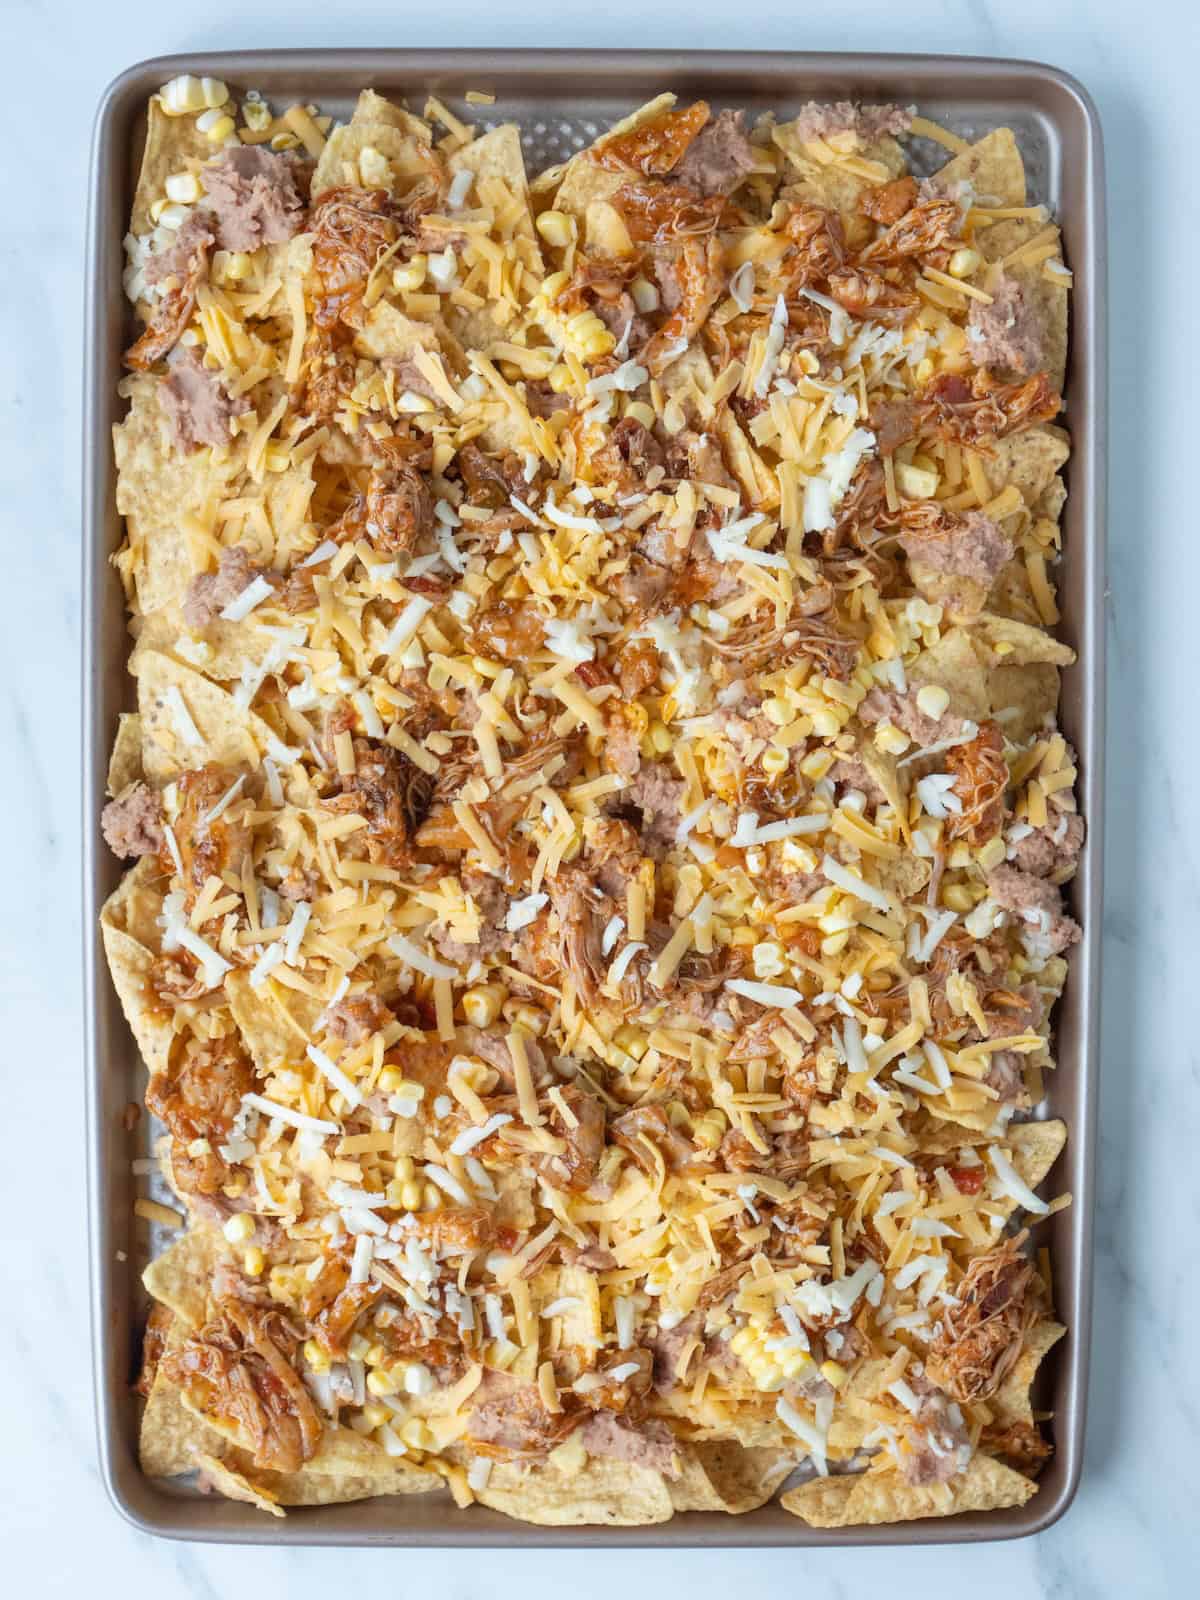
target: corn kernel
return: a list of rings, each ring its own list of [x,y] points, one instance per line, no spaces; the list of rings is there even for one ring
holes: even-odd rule
[[[760,764],[764,772],[769,776],[778,776],[788,768],[789,762],[788,753],[776,746],[771,746],[761,755]]]
[[[801,764],[801,774],[811,781],[818,781],[827,775],[836,758],[830,751],[814,751],[805,757]]]
[[[820,1373],[833,1388],[838,1389],[842,1387],[846,1380],[848,1375],[847,1369],[833,1359],[828,1359],[821,1364]]]
[[[183,204],[194,204],[201,197],[201,186],[195,175],[189,172],[170,174],[165,181],[164,187],[169,200]]]
[[[541,284],[540,293],[549,301],[553,301],[569,282],[568,274],[564,271],[560,270],[547,276]]]
[[[206,136],[209,142],[214,145],[222,144],[236,132],[235,124],[231,116],[225,115],[219,118],[207,132]]]
[[[426,1424],[420,1418],[411,1418],[401,1425],[399,1431],[400,1437],[403,1443],[412,1449],[421,1450],[427,1450],[433,1443],[433,1436]]]
[[[229,93],[226,85],[223,81],[207,77],[200,79],[201,91],[204,103],[207,108],[214,109],[222,106],[229,100]]]
[[[247,1244],[254,1234],[255,1226],[253,1219],[249,1214],[242,1212],[230,1217],[223,1227],[223,1234],[227,1241],[234,1245],[242,1245]]]
[[[366,1379],[367,1391],[376,1396],[383,1396],[397,1393],[400,1389],[400,1385],[391,1373],[379,1368],[375,1368],[368,1373]]]
[[[304,1359],[310,1370],[318,1374],[324,1374],[329,1372],[331,1365],[331,1359],[327,1352],[314,1340],[310,1339],[305,1344],[303,1348]]]
[[[963,883],[945,885],[942,890],[942,902],[948,908],[957,912],[968,912],[973,908],[974,899],[968,887]]]
[[[950,700],[948,692],[940,685],[926,684],[919,689],[916,696],[916,701],[919,711],[936,721],[941,719],[948,708]]]
[[[389,1422],[393,1414],[390,1409],[375,1399],[366,1403],[361,1413],[373,1429]]]
[[[430,1211],[441,1209],[442,1201],[442,1195],[437,1185],[430,1181],[424,1184],[422,1190],[422,1201],[423,1209]]]
[[[252,272],[252,261],[250,255],[244,252],[218,252],[213,261],[214,276],[224,282],[238,283],[244,281]]]
[[[938,487],[939,477],[935,470],[922,468],[910,463],[897,463],[895,470],[897,486],[906,497],[917,499],[926,499],[934,496]]]
[[[271,125],[273,118],[269,105],[265,102],[247,100],[243,107],[243,118],[248,130],[255,132],[265,132]]]
[[[902,754],[909,746],[910,740],[906,734],[889,722],[885,721],[878,725],[874,737],[874,743],[881,752],[892,755]]]
[[[982,258],[978,252],[968,247],[964,247],[955,251],[951,256],[949,263],[949,272],[951,276],[960,279],[968,277],[977,271],[982,263]]]
[[[630,294],[638,311],[644,314],[652,312],[658,309],[660,301],[659,291],[655,285],[640,274],[630,284]]]
[[[772,696],[763,701],[762,709],[767,718],[777,726],[782,727],[786,725],[791,721],[792,715],[791,708],[785,700],[776,696]]]
[[[713,1150],[718,1148],[724,1136],[725,1128],[725,1119],[723,1114],[715,1109],[697,1118],[693,1126],[692,1135],[693,1141],[700,1149]]]
[[[404,1209],[409,1212],[415,1212],[420,1209],[422,1191],[420,1183],[415,1178],[405,1182],[402,1189],[401,1202]]]
[[[463,995],[462,1002],[464,1014],[468,1022],[476,1027],[483,1028],[491,1026],[497,1019],[501,1006],[501,995],[498,989],[493,986],[471,988]]]
[[[246,1275],[252,1277],[259,1277],[265,1269],[265,1258],[262,1249],[257,1246],[251,1246],[245,1253],[243,1260],[243,1267]]]
[[[393,286],[397,292],[407,292],[419,290],[426,278],[428,262],[428,256],[423,253],[416,253],[406,262],[396,267],[393,272]]]
[[[976,858],[983,869],[989,871],[1003,863],[1006,856],[1006,847],[1003,839],[999,836],[995,836],[984,844],[977,852]]]
[[[643,401],[628,400],[625,406],[624,415],[640,423],[648,429],[652,429],[656,420],[655,414],[652,407],[647,403]]]
[[[670,732],[662,722],[655,721],[649,728],[648,735],[654,751],[659,754],[666,754],[672,749],[673,740]]]
[[[350,1359],[362,1361],[365,1359],[370,1342],[360,1333],[354,1333],[347,1343],[347,1351]]]
[[[178,230],[188,218],[190,212],[188,208],[178,203],[168,202],[162,207],[156,220],[160,226],[173,230]]]
[[[837,715],[831,710],[827,708],[820,708],[811,713],[814,733],[820,738],[834,738],[841,730],[841,723]]]
[[[200,80],[189,74],[183,74],[171,80],[159,90],[160,103],[165,114],[173,117],[204,110],[208,103]]]
[[[539,215],[536,220],[537,230],[545,242],[553,248],[563,249],[574,242],[577,233],[575,219],[567,213],[554,210],[547,210]]]
[[[300,144],[300,140],[294,132],[284,131],[273,136],[270,141],[270,147],[273,151],[278,152],[297,148]]]
[[[825,937],[821,943],[821,954],[831,957],[840,954],[844,949],[849,939],[849,929]]]

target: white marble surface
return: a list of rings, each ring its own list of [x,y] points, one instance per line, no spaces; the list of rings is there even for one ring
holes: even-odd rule
[[[0,494],[8,584],[0,703],[1,809],[9,885],[0,943],[10,1135],[4,1139],[0,1365],[7,1374],[0,1432],[0,1552],[12,1595],[149,1593],[164,1600],[254,1592],[301,1597],[379,1583],[455,1597],[644,1594],[675,1586],[703,1600],[750,1582],[763,1595],[958,1594],[1034,1597],[1194,1594],[1200,1566],[1193,1484],[1198,1423],[1195,1139],[1200,1091],[1194,1028],[1184,1025],[1185,997],[1196,988],[1194,918],[1200,893],[1195,794],[1199,780],[1193,671],[1200,561],[1195,529],[1197,228],[1195,195],[1196,3],[1178,0],[839,0],[830,6],[759,0],[742,14],[712,0],[657,8],[687,17],[674,28],[643,1],[405,5],[394,0],[217,0],[183,9],[155,0],[3,0],[0,49],[5,69],[0,252]],[[1097,99],[1107,132],[1112,224],[1113,368],[1111,746],[1102,1157],[1092,1418],[1084,1486],[1067,1519],[1036,1540],[971,1549],[740,1554],[495,1554],[239,1551],[156,1542],[131,1531],[106,1502],[95,1465],[87,1343],[79,988],[77,710],[80,279],[89,121],[104,83],[135,59],[180,49],[347,44],[621,44],[923,50],[1038,57],[1076,72]],[[32,1084],[53,1117],[26,1118]]]

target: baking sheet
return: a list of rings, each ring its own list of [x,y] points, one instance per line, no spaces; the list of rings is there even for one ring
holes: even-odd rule
[[[1105,533],[1105,253],[1103,157],[1098,118],[1086,91],[1066,75],[1036,64],[970,58],[772,53],[349,50],[218,53],[143,61],[120,76],[104,94],[96,118],[89,203],[83,456],[83,785],[85,1014],[93,1338],[100,1465],[116,1508],[143,1531],[198,1540],[271,1544],[519,1546],[810,1546],[943,1543],[1017,1537],[1045,1528],[1071,1504],[1082,1467],[1091,1302],[1102,839]],[[144,1073],[104,966],[97,917],[122,870],[99,836],[108,755],[118,715],[132,700],[123,594],[108,558],[121,542],[110,434],[123,409],[115,391],[131,318],[121,287],[122,251],[150,93],[182,71],[221,78],[237,91],[258,87],[273,102],[302,97],[345,117],[362,86],[419,101],[431,91],[454,105],[469,88],[494,93],[494,106],[466,108],[480,130],[508,120],[519,123],[531,171],[565,159],[618,117],[665,88],[716,104],[787,113],[812,98],[918,102],[922,111],[970,140],[1002,124],[1014,128],[1026,160],[1031,200],[1052,206],[1063,226],[1065,259],[1076,272],[1065,420],[1073,435],[1060,593],[1063,635],[1079,653],[1079,664],[1065,673],[1061,726],[1080,754],[1080,801],[1090,836],[1068,898],[1085,931],[1057,1017],[1057,1068],[1044,1114],[1065,1117],[1071,1134],[1052,1187],[1071,1190],[1075,1203],[1048,1223],[1057,1311],[1070,1333],[1046,1361],[1043,1392],[1056,1449],[1037,1494],[1024,1508],[881,1527],[815,1531],[773,1504],[743,1516],[691,1512],[647,1529],[532,1528],[476,1506],[462,1512],[443,1494],[296,1510],[282,1524],[242,1505],[144,1478],[138,1466],[136,1376],[146,1304],[139,1273],[159,1244],[133,1213],[132,1161],[148,1153],[147,1117],[127,1131],[125,1109],[140,1100]]]

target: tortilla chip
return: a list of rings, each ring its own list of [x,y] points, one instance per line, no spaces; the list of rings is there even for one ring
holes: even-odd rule
[[[737,1515],[756,1509],[770,1500],[796,1464],[795,1451],[770,1448],[745,1448],[736,1441],[714,1440],[680,1444],[678,1449],[682,1470],[679,1479],[668,1481],[668,1491],[676,1511],[722,1511]]]
[[[217,1228],[196,1222],[187,1232],[146,1266],[142,1276],[143,1286],[155,1300],[167,1306],[179,1320],[172,1331],[181,1333],[184,1327],[192,1329],[201,1327],[207,1319],[209,1307],[209,1288],[213,1274],[222,1258],[228,1255],[225,1243]]]
[[[1031,508],[1049,487],[1070,454],[1069,436],[1064,429],[1046,423],[996,441],[988,447],[990,453],[979,457],[992,494],[997,494],[1010,483],[1017,487]]]
[[[1071,665],[1076,659],[1075,651],[1040,627],[992,613],[983,613],[972,631],[972,637],[990,667],[1049,663],[1056,666]]]
[[[195,1462],[202,1475],[201,1482],[232,1500],[248,1503],[276,1517],[283,1518],[286,1514],[272,1493],[215,1456],[204,1452],[197,1452]]]
[[[251,986],[248,972],[236,968],[225,976],[225,990],[230,1009],[259,1075],[267,1076],[285,1062],[303,1060],[310,1035],[298,1024],[278,997],[274,984],[268,980],[260,991]]]
[[[1031,1389],[1041,1364],[1048,1352],[1067,1332],[1066,1326],[1051,1320],[1036,1323],[1027,1335],[1020,1356],[1002,1385],[987,1403],[997,1422],[1006,1425],[1016,1422],[1032,1423]]]
[[[142,739],[140,720],[136,713],[119,713],[118,725],[109,763],[106,782],[106,793],[114,798],[122,793],[134,782],[142,777],[141,743]]]
[[[127,874],[101,910],[101,930],[110,975],[143,1060],[151,1072],[165,1070],[169,1063],[170,1048],[175,1032],[172,1012],[153,1006],[148,985],[160,942],[154,920],[161,908],[162,896],[157,886],[158,867],[154,858],[145,857]]]
[[[315,197],[327,188],[344,185],[372,187],[363,183],[358,159],[366,148],[375,151],[390,164],[393,186],[410,187],[430,175],[431,169],[427,156],[430,146],[428,131],[410,114],[371,91],[364,91],[360,96],[350,123],[333,131],[327,140],[313,175],[310,191]]]
[[[1067,1141],[1067,1126],[1062,1120],[1046,1120],[1011,1124],[1006,1136],[1011,1149],[1012,1164],[1024,1182],[1035,1191],[1050,1171]]]
[[[137,677],[142,657],[152,652],[160,652],[187,666],[194,666],[191,653],[198,653],[203,676],[231,684],[239,680],[247,667],[259,665],[277,641],[256,625],[253,618],[233,623],[217,619],[197,635],[193,634],[174,606],[160,609],[145,619],[139,633],[137,643],[129,659],[129,671]]]
[[[772,140],[785,158],[785,185],[780,194],[792,204],[811,204],[842,213],[857,213],[863,194],[875,185],[872,180],[847,166],[841,158],[831,162],[819,159],[817,154],[824,146],[824,141],[807,142],[799,138],[794,121],[773,126],[771,133]],[[897,178],[908,170],[904,149],[895,138],[885,137],[873,142],[860,144],[854,153],[854,163],[865,161],[876,163],[886,169],[888,178]]]
[[[434,1493],[442,1488],[442,1479],[437,1475],[400,1460],[390,1461],[370,1474],[344,1473],[334,1475],[311,1472],[307,1466],[294,1474],[257,1473],[259,1480],[279,1504],[292,1507],[346,1503],[380,1496]]]
[[[243,763],[257,769],[261,752],[270,738],[270,728],[254,713],[240,708],[231,695],[191,668],[158,651],[147,651],[136,658],[138,698],[143,734],[143,761],[148,779],[161,786],[184,770],[212,763],[235,768]],[[185,742],[177,726],[171,702],[173,689],[178,691],[202,740],[199,745]]]
[[[814,1527],[828,1528],[881,1524],[1023,1505],[1036,1491],[1036,1483],[991,1457],[975,1455],[961,1477],[947,1484],[911,1485],[893,1471],[812,1480],[782,1496],[782,1507]]]
[[[131,210],[130,231],[137,235],[147,234],[155,228],[150,213],[151,204],[164,197],[166,177],[187,169],[189,161],[202,162],[211,159],[215,152],[209,138],[198,128],[195,116],[168,117],[156,96],[149,101],[147,127],[141,167]]]
[[[983,609],[989,597],[989,586],[967,576],[943,572],[915,556],[909,556],[909,572],[917,592],[931,604],[940,604],[951,621],[972,621]]]
[[[590,1456],[582,1470],[568,1478],[556,1472],[553,1466],[525,1466],[504,1462],[494,1463],[487,1486],[476,1493],[481,1503],[514,1519],[539,1526],[640,1526],[668,1521],[675,1512],[668,1482],[658,1473],[630,1463]]]
[[[1015,742],[1024,742],[1045,729],[1056,713],[1060,695],[1061,681],[1059,669],[1051,663],[1029,663],[997,666],[988,674],[988,692],[993,714],[1000,722],[1006,737]]]
[[[668,92],[654,98],[605,131],[593,144],[577,154],[567,163],[553,200],[553,208],[574,215],[581,221],[586,217],[588,206],[595,201],[607,201],[632,175],[610,171],[598,165],[591,157],[613,139],[670,110],[676,101],[676,95]]]
[[[384,299],[380,300],[369,310],[363,327],[355,336],[354,344],[356,353],[379,361],[389,358],[404,358],[419,348],[436,350],[438,346],[436,331],[429,323],[414,321]]]
[[[922,892],[928,884],[932,874],[931,864],[923,858],[907,854],[893,860],[878,860],[875,864],[876,876],[881,887],[901,900],[906,900]]]
[[[941,685],[950,695],[949,710],[957,716],[977,722],[987,717],[990,707],[988,696],[986,670],[972,643],[973,633],[956,626],[945,631],[934,646],[921,652],[906,674],[910,685],[916,689],[928,684]]]
[[[988,134],[949,161],[935,176],[938,189],[949,195],[960,181],[971,183],[977,205],[1005,207],[1023,206],[1027,203],[1024,163],[1012,131],[1001,127]]]
[[[210,449],[176,453],[170,446],[166,421],[158,401],[158,378],[150,374],[137,374],[125,380],[121,389],[131,402],[126,419],[113,429],[114,452],[118,470],[117,509],[125,519],[138,604],[144,613],[169,604],[182,605],[195,568],[189,543],[181,524],[187,512],[201,513],[206,504],[228,498],[244,475],[247,445],[243,435],[218,454]]]

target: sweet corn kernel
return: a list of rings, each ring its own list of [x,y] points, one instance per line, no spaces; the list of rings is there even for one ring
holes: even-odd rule
[[[672,749],[673,741],[671,733],[662,722],[657,721],[650,725],[648,736],[654,751],[659,754],[665,754]]]
[[[399,1431],[400,1437],[403,1443],[412,1449],[421,1450],[427,1450],[433,1443],[433,1436],[426,1424],[420,1418],[411,1418],[401,1425]]]
[[[985,871],[989,871],[1003,863],[1006,856],[1006,846],[1001,836],[996,836],[986,842],[977,852],[976,858]]]
[[[961,279],[968,277],[977,271],[982,263],[982,259],[979,253],[970,247],[964,247],[955,251],[951,256],[949,263],[949,272],[951,276]]]
[[[643,401],[628,400],[625,406],[624,415],[640,423],[646,428],[651,429],[656,421],[655,413],[650,405]]]
[[[940,720],[948,708],[950,700],[948,692],[940,685],[928,684],[922,686],[917,693],[916,700],[919,711],[935,720]]]
[[[420,1183],[414,1179],[410,1179],[403,1184],[401,1196],[401,1202],[404,1209],[409,1212],[415,1212],[420,1209],[422,1192]]]
[[[205,106],[211,109],[219,108],[225,104],[229,98],[228,88],[223,81],[207,77],[200,79],[200,84],[203,101]]]
[[[832,710],[825,708],[819,708],[811,713],[814,734],[822,738],[834,738],[841,730],[841,722],[836,714]]]
[[[243,108],[243,119],[248,129],[254,132],[264,132],[270,127],[273,120],[272,114],[268,104],[262,101],[247,101]]]
[[[639,275],[630,284],[630,294],[638,311],[643,314],[652,312],[658,309],[660,302],[658,287],[643,276]]]
[[[366,1379],[367,1390],[372,1394],[378,1396],[390,1395],[399,1392],[401,1386],[392,1374],[382,1368],[375,1368],[368,1373]]]
[[[559,270],[547,276],[541,284],[540,292],[547,301],[553,301],[567,285],[569,281],[568,275],[565,271]]]
[[[885,721],[878,726],[874,735],[874,743],[881,752],[893,755],[902,754],[908,747],[910,743],[908,736],[889,722]]]
[[[372,1428],[378,1427],[391,1421],[392,1413],[388,1408],[377,1401],[367,1401],[363,1408],[362,1414]]]
[[[265,1258],[262,1249],[257,1246],[251,1246],[245,1253],[243,1260],[243,1267],[247,1276],[256,1277],[261,1275],[265,1267]]]
[[[248,1243],[253,1236],[255,1229],[254,1221],[250,1215],[244,1212],[236,1214],[228,1219],[222,1230],[227,1241],[234,1245],[243,1245]]]
[[[418,290],[424,282],[427,274],[428,258],[423,252],[414,255],[406,262],[396,267],[393,272],[393,285],[397,292],[408,292]]]
[[[195,175],[189,172],[170,174],[166,179],[164,186],[168,200],[184,204],[193,204],[201,197],[201,186]]]
[[[160,89],[159,97],[162,108],[166,115],[173,117],[204,110],[208,103],[200,80],[189,74],[183,74],[171,80]]]
[[[974,907],[974,898],[966,884],[946,884],[942,890],[942,902],[949,909],[959,912],[968,912]]]
[[[827,775],[836,758],[830,751],[814,751],[805,757],[801,764],[801,774],[811,781],[818,781]]]
[[[207,132],[206,136],[209,142],[214,145],[222,144],[231,136],[235,134],[236,128],[232,117],[225,115],[220,117]]]
[[[300,144],[300,140],[294,132],[284,131],[273,136],[270,141],[270,147],[273,151],[278,152],[297,148]]]
[[[820,1373],[833,1388],[838,1389],[844,1385],[848,1375],[847,1369],[833,1359],[828,1359],[821,1364]]]
[[[791,708],[786,701],[776,696],[772,696],[764,700],[762,709],[767,718],[777,726],[782,727],[788,724],[792,718]]]
[[[849,929],[825,937],[821,943],[821,954],[831,957],[840,954],[844,949],[849,939]]]
[[[310,1339],[305,1344],[303,1348],[304,1359],[310,1370],[317,1374],[325,1374],[329,1372],[331,1365],[331,1359],[327,1352],[314,1340]]]
[[[213,261],[213,274],[220,282],[240,283],[250,276],[253,266],[250,255],[244,252],[218,252]]]
[[[755,1339],[754,1329],[747,1325],[735,1333],[729,1342],[731,1350],[740,1356],[753,1346]]]
[[[422,1190],[422,1203],[423,1209],[431,1211],[440,1209],[442,1202],[442,1195],[436,1184],[430,1181],[424,1184]]]
[[[158,224],[172,230],[178,230],[188,218],[190,212],[188,208],[178,203],[168,202],[160,210],[157,219]]]
[[[553,248],[564,249],[575,240],[577,230],[574,218],[566,213],[554,210],[547,210],[539,215],[536,220],[536,228],[541,237]]]
[[[396,1092],[404,1080],[401,1072],[394,1067],[389,1066],[383,1068],[379,1076],[378,1085],[381,1091],[388,1094]]]
[[[364,1359],[368,1365],[375,1367],[382,1366],[387,1363],[389,1352],[385,1346],[377,1342],[369,1345]]]
[[[500,1013],[502,998],[500,991],[493,986],[471,988],[462,997],[463,1010],[467,1021],[475,1027],[484,1028],[491,1026],[496,1020]]]
[[[771,746],[761,755],[760,764],[764,772],[769,776],[778,776],[788,768],[789,762],[788,753],[776,746]]]

